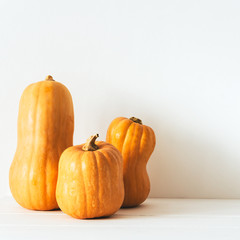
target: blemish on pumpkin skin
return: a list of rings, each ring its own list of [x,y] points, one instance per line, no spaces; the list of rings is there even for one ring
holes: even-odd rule
[[[68,185],[69,184],[65,183],[63,185],[63,192],[66,196],[68,193]]]
[[[84,161],[82,163],[82,170],[85,170],[86,169],[86,165]]]
[[[30,183],[34,186],[36,186],[38,181],[37,180],[34,174],[34,170],[30,170],[29,179],[30,179]]]
[[[96,204],[94,200],[92,203],[92,208],[95,208],[96,206]]]
[[[69,186],[69,191],[68,191],[70,196],[74,197],[76,195],[76,191],[75,186],[76,182],[74,179],[74,182],[73,180],[71,184],[73,185],[70,187]]]
[[[117,133],[116,136],[117,139],[119,139],[121,135],[119,134],[121,133]]]
[[[45,87],[44,90],[45,93],[51,93],[52,91],[52,87]]]
[[[23,164],[22,166],[21,173],[21,177],[24,178],[26,177],[28,172],[28,168],[27,164]]]
[[[75,162],[72,162],[70,166],[70,171],[74,172],[76,170],[76,166]]]

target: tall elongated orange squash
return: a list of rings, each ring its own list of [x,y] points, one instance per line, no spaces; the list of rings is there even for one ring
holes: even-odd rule
[[[128,119],[123,117],[119,117],[114,119],[110,125],[107,132],[106,141],[110,143],[116,147],[122,154],[123,160],[123,172],[124,180],[125,196],[124,201],[122,207],[133,207],[138,205],[145,201],[150,191],[150,183],[146,168],[147,163],[154,149],[156,140],[154,132],[151,127],[142,124],[141,120],[134,117]]]
[[[68,147],[73,145],[74,115],[72,99],[71,95],[67,88],[62,84],[53,80],[52,76],[48,76],[45,80],[30,85],[24,90],[19,104],[17,149],[12,163],[10,168],[9,177],[9,183],[12,194],[16,201],[22,206],[29,209],[38,210],[49,210],[58,208],[58,206],[55,195],[58,172],[58,164],[61,153]]]

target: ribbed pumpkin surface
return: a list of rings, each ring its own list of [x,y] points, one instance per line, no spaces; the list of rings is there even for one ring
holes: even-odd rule
[[[123,207],[131,207],[136,206],[142,203],[147,197],[149,193],[150,189],[150,183],[146,168],[147,163],[154,149],[156,141],[154,131],[149,127],[145,125],[142,125],[140,120],[138,119],[133,120],[122,117],[120,117],[113,120],[109,127],[107,132],[106,141],[112,144],[121,152],[123,159],[123,172],[124,180],[125,196],[123,204]]]
[[[12,163],[10,168],[9,177],[10,188],[13,196],[18,203],[25,208],[39,210],[48,210],[58,208],[55,195],[58,172],[58,162],[61,154],[65,149],[73,144],[74,117],[73,106],[71,95],[66,87],[60,83],[55,81],[50,77],[46,80],[31,84],[25,89],[21,97],[19,108],[18,121],[18,132],[17,149]]]

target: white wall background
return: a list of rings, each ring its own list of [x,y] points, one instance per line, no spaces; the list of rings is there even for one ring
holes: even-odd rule
[[[152,187],[150,196],[155,197],[224,198],[240,198],[240,13],[240,2],[236,0],[202,0],[196,1],[186,0],[154,1],[150,0],[88,1],[18,1],[0,0],[0,154],[1,158],[0,177],[0,195],[9,194],[8,181],[8,172],[16,147],[16,132],[18,105],[21,93],[28,84],[42,80],[49,74],[67,86],[72,94],[75,108],[75,129],[74,144],[82,143],[89,135],[99,132],[100,139],[104,139],[107,128],[112,119],[118,116],[130,117],[135,116],[141,118],[144,124],[151,126],[155,131],[157,138],[156,149],[149,162],[148,167]]]

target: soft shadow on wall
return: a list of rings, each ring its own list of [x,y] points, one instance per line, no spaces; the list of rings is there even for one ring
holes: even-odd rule
[[[234,176],[238,174],[239,165],[238,161],[231,156],[207,136],[191,129],[184,123],[179,124],[178,120],[173,118],[170,112],[160,108],[154,109],[149,107],[147,102],[145,102],[139,97],[133,96],[126,91],[122,92],[119,90],[114,93],[114,97],[106,90],[101,92],[101,105],[104,106],[102,111],[93,112],[94,116],[89,117],[94,119],[98,119],[98,129],[102,129],[100,132],[103,140],[105,138],[105,134],[110,123],[114,118],[119,116],[130,117],[134,116],[140,118],[144,124],[152,127],[156,135],[156,146],[154,151],[149,160],[147,167],[151,183],[151,191],[149,197],[178,198],[235,198],[238,191],[236,183],[233,190],[232,183]],[[229,158],[233,163],[229,164]]]
[[[197,131],[189,130],[187,125],[179,124],[176,119],[169,120],[169,116],[162,111],[161,114],[154,117],[154,113],[149,113],[152,118],[152,127],[155,131],[157,139],[157,143],[156,148],[148,164],[148,170],[151,181],[151,197],[180,198],[238,198],[237,194],[240,186],[235,180],[239,174],[239,162],[234,155],[230,154],[215,141],[203,133],[201,134]]]

